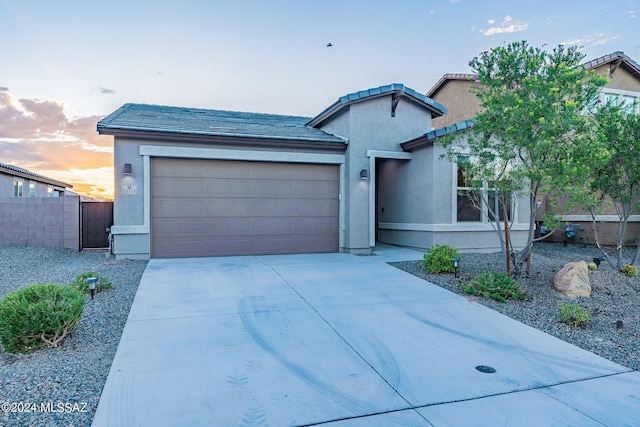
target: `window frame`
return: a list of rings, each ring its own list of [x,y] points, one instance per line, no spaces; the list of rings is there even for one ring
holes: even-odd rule
[[[459,224],[489,224],[495,222],[490,213],[488,203],[494,201],[493,211],[498,215],[500,222],[504,221],[501,207],[502,203],[502,198],[497,196],[496,187],[490,187],[487,181],[483,181],[481,189],[476,189],[464,185],[460,186],[460,169],[459,164],[462,159],[470,160],[472,155],[460,155],[454,163],[455,170],[454,175],[454,183],[455,193],[453,199],[454,223]],[[482,206],[479,208],[470,204],[472,208],[479,212],[479,220],[459,220],[459,203],[461,197],[469,197],[459,193],[464,192],[470,192],[472,191],[481,191],[480,202]],[[509,223],[513,223],[515,219],[515,205],[516,201],[513,194],[509,197],[508,204],[507,215]],[[493,197],[490,193],[494,193]]]
[[[621,105],[622,102],[624,102],[629,106],[631,106],[628,101],[635,102],[635,108],[630,110],[631,113],[640,114],[640,92],[637,92],[624,90],[609,88],[606,87],[601,90],[599,99],[604,103],[608,102],[610,100],[614,100],[614,105]]]
[[[13,180],[13,196],[16,197],[24,197],[24,181],[23,179],[18,177],[14,177]]]

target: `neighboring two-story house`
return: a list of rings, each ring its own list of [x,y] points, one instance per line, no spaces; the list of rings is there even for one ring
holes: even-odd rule
[[[615,52],[584,63],[584,67],[588,70],[593,70],[607,77],[610,81],[601,89],[601,98],[603,102],[613,99],[617,102],[626,102],[631,105],[636,101],[636,113],[640,113],[640,65],[622,52]],[[476,96],[470,89],[474,83],[474,76],[470,74],[445,74],[425,95],[448,107],[448,113],[441,117],[435,118],[433,124],[438,128],[461,125],[464,129],[464,121],[473,118],[480,107]],[[576,208],[561,216],[567,225],[573,226],[576,233],[575,241],[587,244],[595,243],[592,224],[590,215],[583,210]],[[611,208],[597,217],[600,223],[599,228],[599,234],[601,241],[612,245],[617,235],[617,225],[618,217]],[[631,238],[625,243],[633,245],[637,243],[634,237],[640,235],[640,215],[633,215],[630,219],[627,234]],[[548,198],[542,198],[544,205],[538,213],[538,220],[542,221],[542,217],[548,205]],[[551,241],[564,241],[563,233],[556,233],[550,237]]]

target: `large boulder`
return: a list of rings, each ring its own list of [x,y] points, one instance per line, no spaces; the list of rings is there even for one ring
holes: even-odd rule
[[[568,262],[556,275],[554,281],[555,289],[571,297],[588,297],[591,293],[591,288],[588,273],[588,264],[584,261],[577,262]]]

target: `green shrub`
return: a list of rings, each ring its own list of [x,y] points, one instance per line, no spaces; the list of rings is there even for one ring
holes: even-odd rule
[[[110,281],[94,272],[86,272],[76,276],[76,277],[70,285],[85,293],[89,292],[88,286],[86,282],[86,279],[93,277],[97,278],[98,280],[96,284],[96,293],[106,289],[110,289],[113,287]]]
[[[447,245],[435,245],[427,250],[427,251],[424,255],[423,268],[432,274],[437,274],[443,272],[448,272],[452,273],[455,272],[452,259],[455,258],[459,258],[458,250],[454,247]]]
[[[460,284],[461,289],[466,293],[472,294],[493,299],[500,302],[505,302],[509,299],[520,300],[524,300],[528,299],[526,289],[517,283],[517,282],[504,272],[485,272],[480,274],[467,283]]]
[[[580,307],[576,304],[572,303],[566,304],[560,301],[558,304],[560,308],[560,317],[561,321],[575,327],[581,327],[586,325],[590,320],[589,311]]]
[[[19,352],[25,353],[44,346],[55,347],[61,342],[64,337],[73,331],[82,313],[85,302],[85,297],[83,293],[73,287],[53,284],[39,284],[29,286],[6,295],[0,302],[0,342],[6,351],[13,353]]]
[[[588,269],[591,270],[596,270],[598,267],[596,263],[592,262],[588,263]]]
[[[634,277],[638,275],[638,268],[632,265],[629,264],[622,267],[621,272],[625,274],[630,277]]]

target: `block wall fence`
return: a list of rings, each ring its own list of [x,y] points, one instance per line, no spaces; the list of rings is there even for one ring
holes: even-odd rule
[[[59,247],[80,250],[81,241],[80,230],[80,198],[76,196],[66,196],[62,197],[0,197],[0,246],[32,246]]]

